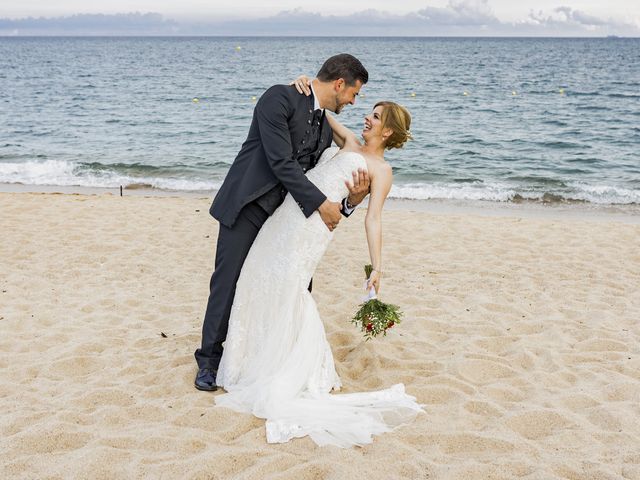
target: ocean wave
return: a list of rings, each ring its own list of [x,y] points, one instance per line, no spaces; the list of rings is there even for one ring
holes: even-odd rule
[[[543,142],[538,142],[546,148],[563,149],[588,148],[591,148],[591,146],[587,144],[583,144],[574,142],[562,141],[547,141]]]
[[[640,95],[631,93],[610,93],[606,96],[613,98],[621,98],[625,99],[632,98],[640,98]]]
[[[620,187],[604,185],[592,185],[581,183],[570,183],[568,186],[572,189],[571,196],[576,200],[582,200],[590,203],[601,204],[640,204],[640,190],[636,189],[629,189]]]
[[[579,106],[575,106],[576,110],[585,111],[609,111],[612,109],[611,108],[607,106],[589,105],[577,105]]]
[[[537,176],[521,176],[516,179],[511,178],[501,181],[484,181],[463,177],[434,182],[396,182],[390,193],[390,198],[422,200],[451,200],[513,202],[531,201],[544,203],[585,202],[604,205],[621,204],[640,204],[640,189],[606,185],[598,185],[541,178]],[[183,191],[211,191],[219,188],[221,184],[220,176],[189,172],[180,173],[171,168],[165,169],[161,167],[119,164],[112,165],[81,163],[52,159],[43,161],[0,162],[0,183],[17,183],[29,185],[72,186],[103,188],[150,188]]]
[[[5,162],[0,162],[0,183],[17,183],[29,185],[66,186],[75,186],[105,188],[118,188],[119,186],[146,185],[156,189],[187,191],[210,191],[220,187],[221,182],[194,177],[129,175],[124,173],[113,170],[103,165],[100,169],[88,170],[85,164],[59,160],[47,160],[42,162],[30,161],[17,163]]]
[[[521,185],[476,182],[471,184],[447,183],[428,184],[420,183],[413,183],[394,185],[390,193],[390,198],[426,200],[457,200],[507,202],[516,202],[529,201],[545,203],[566,203],[584,202],[602,205],[619,205],[640,204],[640,189],[632,189],[603,185],[591,185],[578,183],[570,184],[557,189],[534,189]]]
[[[410,183],[402,185],[393,185],[389,196],[392,198],[424,200],[437,199],[462,200],[484,200],[504,202],[512,200],[517,193],[517,191],[506,186],[498,185],[490,185],[478,183],[467,183],[463,184],[457,183],[441,183],[435,184]]]
[[[587,92],[577,91],[571,91],[572,95],[579,96],[600,96],[601,94],[600,92],[596,91]]]

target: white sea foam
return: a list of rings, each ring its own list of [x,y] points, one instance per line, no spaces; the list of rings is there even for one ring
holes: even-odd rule
[[[553,196],[553,201],[565,200],[570,201],[583,201],[596,204],[640,204],[640,190],[635,190],[605,185],[571,184],[560,191],[550,190],[546,191],[525,189],[513,185],[497,183],[483,183],[479,182],[462,184],[454,183],[413,183],[394,185],[389,196],[393,198],[426,200],[435,199],[460,200],[477,200],[505,202],[517,199],[532,200],[544,200],[549,201],[549,195]]]
[[[426,200],[432,199],[507,202],[517,199],[534,200],[549,200],[549,194],[553,196],[552,201],[565,200],[583,201],[598,204],[640,204],[640,189],[635,190],[612,186],[578,183],[570,184],[558,191],[551,190],[545,191],[527,189],[513,184],[494,182],[456,183],[438,182],[440,183],[399,183],[394,185],[390,193],[390,198]],[[186,191],[211,191],[220,187],[221,181],[195,177],[135,176],[109,169],[91,170],[72,162],[56,160],[30,161],[18,163],[0,162],[0,183],[19,183],[29,185],[72,186],[114,188],[131,185],[148,185],[156,189]]]
[[[68,181],[76,176],[73,175],[74,165],[68,162],[55,160],[48,160],[43,162],[30,161],[18,163],[0,163],[0,182],[7,183],[21,183],[33,185],[69,185]]]
[[[640,189],[633,190],[619,187],[603,185],[591,185],[580,183],[574,183],[569,185],[573,190],[571,197],[575,199],[597,204],[640,204]]]
[[[496,184],[490,185],[478,183],[470,184],[438,183],[439,184],[407,183],[409,184],[394,185],[390,193],[390,197],[395,198],[428,200],[429,199],[481,200],[498,201],[509,201],[515,196],[517,192],[508,186]]]
[[[169,190],[194,191],[209,191],[219,188],[220,182],[194,178],[132,176],[109,170],[91,171],[81,170],[78,165],[71,162],[55,160],[49,160],[42,162],[30,161],[18,163],[0,163],[0,183],[20,183],[30,185],[73,186],[112,188],[137,184],[142,185],[149,185],[154,188]]]

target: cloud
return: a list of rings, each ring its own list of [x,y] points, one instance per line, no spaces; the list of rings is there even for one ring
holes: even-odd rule
[[[471,26],[496,25],[501,23],[493,13],[488,3],[488,0],[450,0],[447,6],[443,8],[435,7],[427,7],[416,12],[423,20],[425,25],[440,26],[446,25],[451,26]]]
[[[22,19],[0,19],[0,35],[141,35],[168,35],[175,34],[178,29],[178,23],[172,20],[166,20],[158,13],[141,13],[137,12],[124,14],[79,14],[66,17],[38,18],[29,17]]]
[[[192,25],[192,27],[207,32],[216,31],[226,35],[245,34],[295,35],[378,36],[400,36],[464,35],[467,29],[469,35],[479,34],[490,25],[499,25],[499,21],[492,12],[487,0],[450,0],[445,8],[429,7],[403,15],[393,14],[388,12],[370,9],[347,15],[324,15],[299,8],[280,12],[274,16],[251,20],[238,20],[231,22],[221,22],[214,25],[210,24]]]
[[[613,34],[628,36],[640,36],[640,28],[637,24],[617,22],[611,19],[602,19],[569,7],[561,6],[549,12],[531,12],[528,18],[519,22],[504,22],[497,18],[490,6],[489,0],[450,0],[445,7],[428,7],[402,15],[371,9],[348,15],[323,15],[298,8],[260,19],[225,21],[189,25],[190,30],[199,34],[228,35],[374,36],[601,36]]]
[[[640,25],[600,18],[567,6],[560,6],[550,11],[531,11],[526,19],[518,22],[503,22],[496,17],[489,4],[489,0],[450,0],[445,7],[428,7],[402,15],[371,9],[348,15],[325,15],[300,8],[280,12],[271,16],[255,19],[227,19],[205,20],[198,22],[177,22],[163,17],[156,13],[135,13],[111,15],[76,15],[69,17],[47,18],[31,18],[16,20],[0,19],[0,35],[223,35],[227,36],[248,35],[317,36],[603,36],[607,35],[640,36]]]
[[[607,21],[598,18],[593,16],[588,15],[578,10],[574,10],[569,7],[563,6],[555,9],[555,12],[563,14],[568,22],[572,22],[578,24],[592,26],[598,26],[607,25]]]
[[[533,26],[540,31],[546,31],[551,33],[564,32],[571,34],[589,33],[602,35],[613,34],[632,36],[638,36],[640,33],[640,27],[638,24],[622,22],[611,18],[605,19],[594,16],[567,6],[561,6],[554,9],[550,12],[536,11],[530,11],[526,23]]]
[[[578,10],[574,10],[570,7],[564,6],[555,8],[550,14],[542,11],[535,12],[531,11],[529,14],[529,18],[534,24],[542,26],[575,25],[591,27],[596,26],[605,26],[614,22],[610,20],[609,22],[604,20],[584,13]]]

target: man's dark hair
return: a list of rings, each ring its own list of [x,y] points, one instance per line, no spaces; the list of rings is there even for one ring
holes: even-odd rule
[[[358,79],[365,85],[368,80],[368,72],[359,60],[350,54],[343,53],[333,56],[326,60],[319,71],[316,76],[320,81],[327,82],[343,78],[348,86],[353,86]]]

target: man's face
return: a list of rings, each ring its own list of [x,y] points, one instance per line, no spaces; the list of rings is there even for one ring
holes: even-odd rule
[[[333,109],[334,113],[339,114],[344,106],[348,104],[355,104],[356,99],[363,84],[360,80],[356,80],[355,84],[351,86],[347,85],[343,78],[335,81],[334,86],[336,92],[335,97],[335,108]]]

